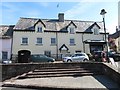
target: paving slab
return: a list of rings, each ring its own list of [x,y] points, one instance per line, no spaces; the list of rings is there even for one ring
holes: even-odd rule
[[[35,89],[31,89],[21,88],[9,87],[2,87],[0,90],[37,90]]]
[[[109,78],[104,75],[96,75],[94,76],[88,76],[70,77],[72,76],[68,77],[58,77],[42,78],[32,78],[22,79],[18,79],[12,80],[12,79],[4,81],[3,84],[15,85],[26,86],[31,86],[35,87],[33,86],[42,87],[48,87],[63,88],[74,88],[72,89],[76,88],[74,89],[89,88],[96,88],[109,89],[113,88],[111,89],[120,89],[119,85],[118,84],[114,82]]]

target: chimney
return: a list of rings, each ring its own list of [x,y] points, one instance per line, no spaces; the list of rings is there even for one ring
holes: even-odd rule
[[[60,22],[64,22],[64,13],[59,13],[58,15],[58,19]]]

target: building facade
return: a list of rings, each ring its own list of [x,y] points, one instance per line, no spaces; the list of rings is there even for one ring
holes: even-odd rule
[[[117,29],[116,32],[110,35],[109,36],[109,41],[111,49],[111,50],[116,51],[119,53],[120,53],[120,30]]]
[[[2,62],[4,60],[10,60],[12,51],[12,41],[13,29],[14,25],[9,26],[7,25],[1,25],[0,28],[0,62]]]
[[[13,41],[13,48],[14,46],[12,53],[14,55],[19,55],[19,52],[23,52],[21,53],[24,54],[27,52],[30,52],[30,54],[44,54],[50,56],[56,56],[56,54],[58,59],[59,55],[64,55],[70,53],[80,52],[91,53],[96,50],[103,50],[106,42],[105,41],[103,29],[103,23],[101,22],[88,21],[72,20],[64,20],[64,15],[65,14],[61,13],[58,15],[58,19],[45,19],[27,18],[21,18],[15,26],[14,28]]]
[[[118,25],[120,31],[120,0],[118,3]]]

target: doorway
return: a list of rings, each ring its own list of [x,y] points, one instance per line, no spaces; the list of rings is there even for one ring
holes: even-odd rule
[[[18,63],[26,63],[30,62],[30,58],[31,52],[28,50],[22,50],[18,51]]]

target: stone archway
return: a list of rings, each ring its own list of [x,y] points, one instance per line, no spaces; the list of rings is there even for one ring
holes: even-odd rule
[[[18,63],[26,63],[30,62],[30,58],[31,52],[28,50],[22,50],[18,51]]]

